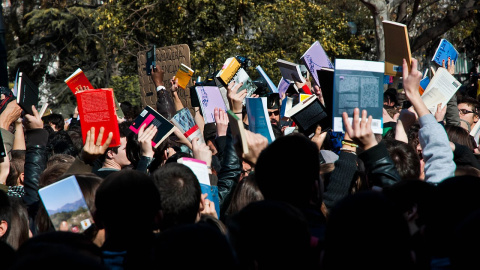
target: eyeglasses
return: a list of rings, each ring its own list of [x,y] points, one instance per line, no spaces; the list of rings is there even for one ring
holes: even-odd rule
[[[278,114],[279,116],[279,110],[275,110],[277,111],[272,111],[274,112],[270,111],[268,113],[270,117],[272,114],[273,114],[277,116]]]
[[[461,115],[465,115],[470,113],[474,113],[474,111],[472,111],[464,109],[458,109],[458,110]]]

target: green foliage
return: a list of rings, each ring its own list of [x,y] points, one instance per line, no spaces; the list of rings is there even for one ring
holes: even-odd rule
[[[110,83],[108,87],[114,89],[115,96],[119,102],[128,101],[134,106],[141,105],[140,98],[141,98],[139,85],[138,76],[134,75],[128,75],[124,76],[116,76],[112,77]]]

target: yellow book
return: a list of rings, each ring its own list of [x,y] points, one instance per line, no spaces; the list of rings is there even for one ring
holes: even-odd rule
[[[187,86],[190,81],[191,77],[193,76],[194,70],[187,66],[182,63],[179,68],[175,76],[175,79],[178,79],[178,84],[182,89],[186,89]]]
[[[222,68],[218,73],[216,76],[224,85],[228,85],[241,66],[241,65],[235,57],[229,57],[225,62]]]

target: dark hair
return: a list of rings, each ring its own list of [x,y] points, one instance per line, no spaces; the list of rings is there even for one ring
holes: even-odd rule
[[[60,130],[64,130],[65,121],[62,115],[54,113],[43,117],[42,118],[44,124],[53,124],[60,132]]]
[[[319,206],[322,200],[321,195],[318,191],[314,189],[315,183],[320,181],[320,164],[318,150],[316,145],[303,135],[299,134],[291,134],[277,139],[266,148],[260,155],[257,161],[255,169],[255,178],[259,188],[266,200],[275,200],[287,202],[299,208],[309,206],[313,200]],[[289,167],[294,168],[303,168],[300,170],[282,169],[278,167],[278,158],[283,156],[290,157],[289,162]],[[295,184],[291,183],[295,180]]]
[[[239,183],[236,187],[233,193],[231,201],[226,212],[227,216],[228,215],[234,214],[238,212],[251,202],[263,200],[264,198],[258,187],[253,175],[249,175],[241,181]]]
[[[18,178],[22,172],[23,174],[24,172],[25,158],[25,150],[11,150],[12,158],[10,161],[10,170],[6,180],[6,185],[9,186],[17,186],[18,184]]]
[[[384,93],[384,102],[394,102],[394,105],[392,106],[398,106],[398,100],[397,96],[398,94],[397,89],[393,88],[388,88]]]
[[[406,143],[397,140],[391,139],[384,139],[383,141],[388,151],[390,156],[393,161],[401,179],[419,179],[420,175],[421,175],[420,160],[416,151],[416,150]]]
[[[0,190],[0,222],[4,221],[8,224],[7,229],[3,236],[0,237],[0,241],[1,241],[5,242],[9,235],[11,228],[12,211],[11,204],[9,198],[6,193],[2,190]]]
[[[68,131],[61,130],[56,132],[55,132],[49,136],[46,148],[47,148],[47,153],[48,157],[52,156],[52,155],[61,153],[70,155],[74,157],[79,153],[74,145],[72,140],[67,132]]]
[[[154,172],[153,179],[157,188],[161,195],[161,206],[163,214],[161,229],[169,228],[177,225],[193,223],[196,221],[201,199],[201,189],[197,178],[190,168],[182,164],[176,163],[169,163]]]
[[[11,212],[11,221],[8,225],[10,229],[6,242],[12,246],[16,251],[29,237],[29,219],[26,206],[24,204],[21,198],[13,197],[9,197],[12,211]]]
[[[72,156],[67,154],[55,154],[51,156],[50,157],[47,162],[46,166],[47,168],[52,166],[56,164],[62,163],[71,165],[75,161],[75,157]]]
[[[77,153],[80,153],[83,147],[83,140],[81,131],[78,131],[73,129],[69,129],[67,132]]]
[[[473,137],[469,133],[469,132],[460,126],[448,125],[446,125],[445,128],[447,134],[450,141],[454,143],[460,144],[466,146],[472,151],[477,147],[476,143]]]
[[[476,99],[472,97],[468,96],[465,96],[456,103],[458,104],[467,104],[467,105],[472,107],[472,111],[473,110],[475,115],[479,115],[480,102]]]

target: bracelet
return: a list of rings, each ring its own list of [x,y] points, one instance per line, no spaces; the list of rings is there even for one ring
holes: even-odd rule
[[[235,112],[235,114],[242,114],[242,112]]]
[[[157,87],[156,90],[156,91],[165,90],[166,90],[165,86],[161,85]]]
[[[340,148],[340,151],[343,151],[351,153],[356,155],[356,152],[352,150],[344,148]]]
[[[351,143],[346,141],[342,141],[342,145],[347,145],[353,147],[358,147],[358,145],[354,143]]]
[[[345,139],[342,141],[354,144],[356,144],[354,141],[350,140],[345,140]]]

